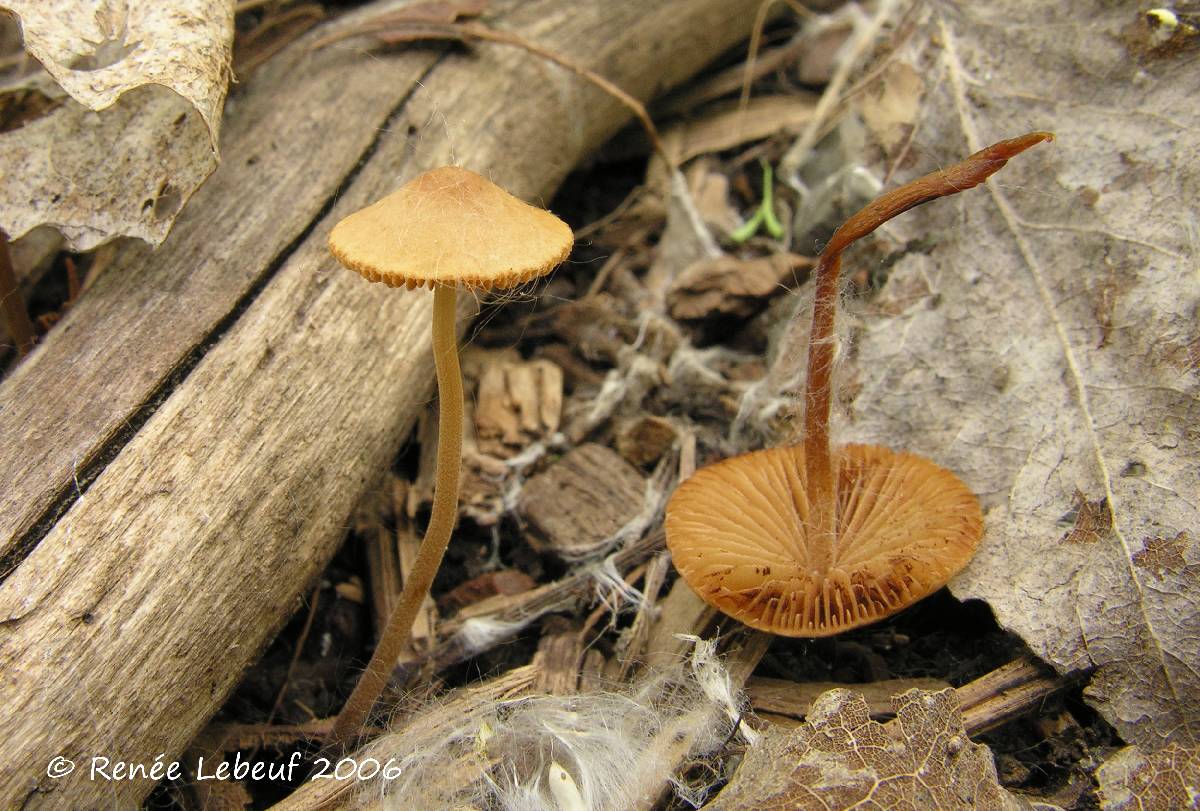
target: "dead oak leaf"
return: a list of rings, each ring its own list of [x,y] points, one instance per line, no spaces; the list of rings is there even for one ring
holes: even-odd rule
[[[1082,492],[1076,491],[1073,508],[1070,514],[1073,518],[1071,530],[1062,538],[1064,543],[1093,543],[1109,535],[1112,528],[1112,515],[1104,498],[1089,501]]]
[[[894,262],[841,374],[861,382],[844,422],[843,441],[878,443],[926,454],[962,477],[981,498],[988,526],[977,556],[950,586],[958,597],[986,600],[1001,623],[1061,672],[1092,670],[1085,696],[1127,741],[1150,753],[1170,743],[1200,744],[1200,502],[1200,375],[1186,350],[1200,337],[1200,292],[1194,272],[1200,229],[1193,206],[1200,183],[1200,73],[1188,59],[1158,59],[1149,67],[1131,58],[1119,35],[1138,13],[1127,5],[1090,2],[1084,8],[1046,7],[1032,18],[1024,0],[1000,0],[994,3],[923,7],[913,35],[890,59],[907,61],[926,82],[911,152],[919,164],[896,173],[895,183],[933,168],[927,156],[946,162],[1005,136],[1038,128],[1056,132],[1057,142],[1017,160],[979,190],[941,205],[920,207],[894,223],[893,242],[933,241]],[[924,286],[929,295],[914,301],[910,292]]]
[[[1142,550],[1133,555],[1134,564],[1150,572],[1161,582],[1168,574],[1177,574],[1185,570],[1187,566],[1183,556],[1183,550],[1188,540],[1188,533],[1180,532],[1174,538],[1154,537],[1145,539]]]
[[[86,251],[117,236],[134,236],[156,245],[162,242],[187,200],[216,167],[222,109],[229,84],[234,15],[232,0],[177,0],[149,3],[98,3],[93,0],[0,0],[0,5],[20,18],[25,50],[45,68],[24,80],[28,87],[44,88],[54,102],[41,117],[0,135],[0,168],[6,180],[0,187],[0,226],[14,239],[43,224],[57,227],[73,250]]]
[[[1151,755],[1147,755],[1135,747],[1127,747],[1109,758],[1097,771],[1102,811],[1171,811],[1200,808],[1200,750],[1172,744]]]
[[[850,690],[838,689],[823,693],[814,703],[805,723],[789,731],[768,729],[760,743],[749,751],[729,784],[707,808],[711,811],[796,811],[842,809],[866,809],[894,811],[949,811],[953,809],[1004,809],[1054,808],[1046,805],[1035,806],[1003,789],[998,783],[992,755],[986,746],[971,742],[964,731],[954,690],[931,691],[910,690],[891,699],[897,719],[884,725],[870,719],[867,700]]]

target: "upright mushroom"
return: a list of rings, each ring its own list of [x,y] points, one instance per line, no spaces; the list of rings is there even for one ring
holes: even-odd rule
[[[836,230],[818,260],[807,370],[804,445],[751,452],[705,468],[679,486],[666,508],[666,537],[676,568],[704,600],[752,627],[789,636],[822,637],[882,619],[941,587],[970,560],[982,534],[982,516],[976,497],[954,474],[919,456],[875,446],[850,445],[830,450],[829,427],[834,351],[834,322],[842,251],[887,220],[922,203],[974,187],[1002,168],[1011,157],[1054,136],[1036,132],[989,146],[952,167],[926,175],[871,202]]]
[[[479,290],[510,287],[548,273],[568,256],[574,241],[570,227],[552,214],[523,202],[480,175],[459,167],[444,167],[421,174],[390,195],[340,221],[330,232],[328,246],[339,263],[372,281],[411,289],[427,285],[433,289],[433,348],[439,393],[439,431],[435,494],[429,525],[412,569],[366,669],[335,722],[333,740],[345,741],[358,732],[386,682],[442,560],[456,522],[461,459],[463,395],[455,325],[457,287]]]

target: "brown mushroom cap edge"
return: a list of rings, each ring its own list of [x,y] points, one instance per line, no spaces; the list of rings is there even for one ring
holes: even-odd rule
[[[701,469],[678,487],[667,508],[667,542],[677,569],[701,598],[750,627],[780,635],[808,637],[828,636],[882,619],[939,589],[971,559],[983,532],[982,514],[976,497],[955,475],[922,457],[877,446],[847,445],[837,451],[838,536],[828,570],[823,573],[813,555],[803,446],[783,447],[744,454]]]
[[[574,242],[570,226],[549,212],[527,204],[475,172],[459,167],[443,167],[422,173],[396,191],[338,222],[328,237],[329,250],[341,264],[368,279],[394,287],[413,287],[457,284],[476,289],[508,288],[546,274],[566,259]]]

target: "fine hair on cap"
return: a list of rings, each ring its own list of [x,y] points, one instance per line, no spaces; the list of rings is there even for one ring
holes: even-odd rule
[[[972,557],[983,531],[982,514],[976,497],[955,475],[922,457],[877,446],[850,444],[836,450],[838,522],[831,558],[824,568],[812,544],[803,447],[783,447],[744,454],[704,468],[679,486],[666,509],[667,542],[677,569],[701,598],[755,629],[788,636],[816,637],[832,635],[892,615],[943,586]]]
[[[370,280],[410,288],[440,284],[459,285],[479,289],[511,287],[546,274],[568,257],[574,239],[570,228],[553,214],[524,202],[475,172],[458,167],[443,167],[420,174],[393,193],[336,223],[328,238],[329,249],[340,263]]]

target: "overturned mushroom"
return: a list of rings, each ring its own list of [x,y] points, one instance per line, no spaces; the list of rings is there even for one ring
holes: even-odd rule
[[[943,586],[972,556],[984,529],[977,499],[954,474],[919,456],[875,446],[849,445],[831,451],[829,437],[835,314],[842,251],[891,218],[922,203],[974,187],[1004,166],[1009,158],[1054,136],[1038,131],[992,145],[956,165],[925,176],[880,197],[854,215],[834,233],[818,260],[808,363],[804,445],[752,452],[703,469],[679,487],[666,508],[667,543],[679,572],[704,600],[754,628],[791,636],[827,636],[889,616]]]
[[[510,287],[548,273],[568,256],[574,240],[570,228],[551,213],[528,205],[474,172],[455,167],[443,167],[420,175],[389,196],[345,218],[333,228],[327,242],[337,261],[372,281],[411,288],[427,285],[433,289],[433,346],[439,393],[439,430],[434,499],[430,521],[408,580],[364,673],[334,724],[333,739],[342,742],[356,734],[382,691],[441,562],[456,521],[461,459],[463,396],[455,327],[457,286],[478,290]]]

